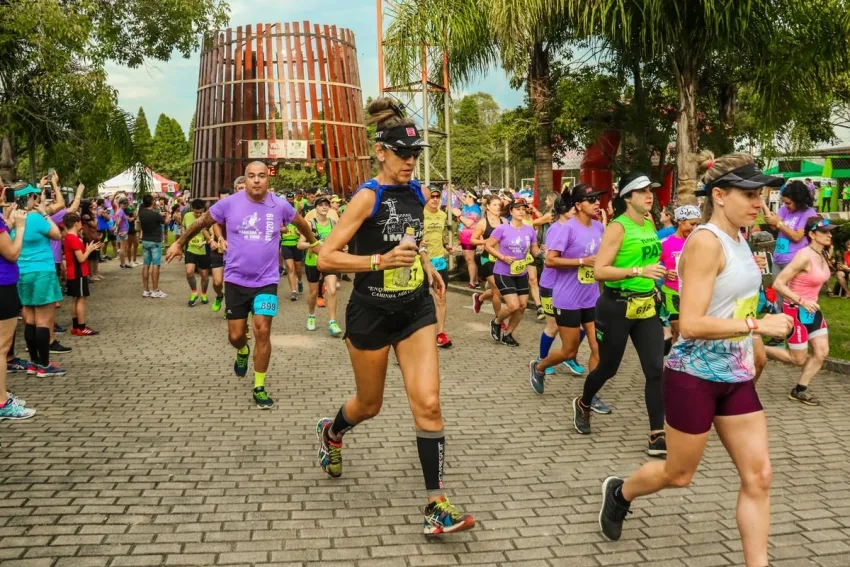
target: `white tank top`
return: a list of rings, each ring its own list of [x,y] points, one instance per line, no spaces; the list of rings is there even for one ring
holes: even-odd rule
[[[746,240],[742,236],[736,240],[711,223],[696,227],[691,236],[700,230],[708,230],[716,236],[722,248],[725,258],[725,266],[715,280],[712,296],[707,312],[708,316],[726,319],[744,319],[756,316],[762,277],[761,272]],[[719,382],[740,382],[751,380],[755,374],[753,359],[752,336],[748,336],[717,340],[681,339],[674,345],[666,364],[668,368],[690,374],[703,379]],[[680,291],[686,283],[680,281]]]

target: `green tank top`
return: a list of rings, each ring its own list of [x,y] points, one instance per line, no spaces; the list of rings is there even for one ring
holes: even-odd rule
[[[332,220],[328,219],[328,223],[325,225],[320,225],[317,220],[310,221],[311,226],[315,235],[318,240],[324,242],[333,229],[334,224]],[[313,267],[317,266],[317,254],[312,251],[312,249],[307,249],[304,261],[305,265]]]
[[[622,268],[645,267],[659,262],[661,250],[661,245],[651,221],[645,221],[642,226],[636,225],[627,215],[621,215],[610,222],[620,224],[624,230],[624,236],[621,246],[613,263],[613,267]],[[624,280],[613,282],[604,282],[607,287],[617,289],[624,292],[643,293],[652,291],[655,286],[655,281],[641,277],[631,277]]]
[[[291,247],[296,246],[300,238],[300,234],[294,224],[290,223],[286,228],[281,237],[281,245],[284,246]]]

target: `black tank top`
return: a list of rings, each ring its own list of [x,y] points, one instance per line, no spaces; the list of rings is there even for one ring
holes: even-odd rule
[[[414,228],[417,244],[422,240],[424,222],[424,199],[421,192],[421,186],[416,180],[405,186],[380,186],[374,178],[362,186],[359,190],[371,190],[376,192],[376,203],[371,216],[364,221],[351,240],[358,255],[369,256],[376,254],[386,254],[400,243],[408,227]],[[370,305],[379,305],[390,310],[427,291],[427,284],[420,258],[420,256],[412,268],[356,273],[351,300]]]
[[[483,233],[483,239],[485,240],[489,238],[496,227],[492,226],[489,222],[489,219],[485,212],[485,229]],[[502,224],[500,217],[500,222],[498,226]]]

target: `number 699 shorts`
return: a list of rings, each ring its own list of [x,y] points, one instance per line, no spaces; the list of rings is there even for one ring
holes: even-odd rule
[[[274,317],[277,313],[278,305],[277,297],[278,285],[272,284],[257,288],[246,287],[226,282],[225,291],[226,319],[231,320],[247,319],[249,312],[258,315]]]

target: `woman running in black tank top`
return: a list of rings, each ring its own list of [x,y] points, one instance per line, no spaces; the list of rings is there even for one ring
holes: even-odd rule
[[[318,253],[318,269],[324,272],[355,273],[354,289],[346,310],[346,341],[355,375],[356,393],[339,410],[334,419],[322,418],[317,425],[320,465],[329,476],[336,478],[342,475],[342,436],[356,425],[377,415],[382,405],[390,347],[395,349],[414,419],[419,457],[423,472],[428,502],[424,510],[424,534],[442,534],[470,529],[476,524],[472,516],[461,514],[445,499],[443,487],[443,470],[445,443],[439,397],[440,383],[436,338],[436,310],[429,288],[436,294],[445,295],[445,285],[429,260],[428,251],[415,243],[402,241],[411,231],[417,243],[421,240],[424,224],[424,197],[420,183],[412,179],[423,143],[413,122],[386,98],[379,98],[369,106],[369,112],[377,126],[375,151],[380,163],[380,174],[360,188]],[[358,255],[341,251],[351,241]]]
[[[484,301],[492,301],[494,313],[499,313],[502,305],[502,299],[495,282],[493,275],[493,268],[496,261],[485,251],[479,256],[481,263],[479,270],[479,279],[487,281],[489,285],[488,289],[482,293],[473,293],[473,311],[478,314]],[[490,236],[497,226],[503,224],[501,200],[497,195],[489,195],[484,202],[484,217],[479,221],[471,238],[470,243],[476,246],[483,247],[484,243]]]

